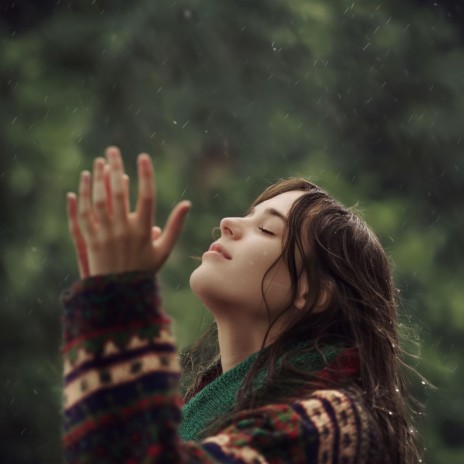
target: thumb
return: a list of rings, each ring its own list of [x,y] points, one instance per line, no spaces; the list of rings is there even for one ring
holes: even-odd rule
[[[162,229],[161,228],[157,226],[153,226],[152,228],[151,235],[151,239],[153,242],[157,240],[158,240],[162,233]]]
[[[163,262],[168,258],[182,230],[185,219],[192,206],[189,201],[183,201],[176,205],[169,216],[165,226],[164,231],[159,238],[157,244],[159,251],[159,256]]]

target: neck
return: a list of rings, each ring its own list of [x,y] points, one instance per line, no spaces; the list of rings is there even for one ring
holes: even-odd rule
[[[261,349],[264,333],[262,337],[257,337],[255,333],[250,333],[250,331],[243,328],[240,330],[234,330],[230,325],[220,324],[218,321],[218,340],[220,352],[222,371],[225,372],[231,369],[248,357]]]
[[[233,368],[251,355],[261,350],[269,325],[268,321],[263,321],[249,320],[245,318],[240,319],[235,316],[231,319],[216,318],[218,333],[218,340],[220,352],[222,371],[225,372]],[[278,328],[279,324],[275,324],[271,329],[266,339],[265,347],[273,342],[279,332]]]

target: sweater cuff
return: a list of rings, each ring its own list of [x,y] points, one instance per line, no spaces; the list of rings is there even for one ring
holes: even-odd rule
[[[63,321],[64,325],[64,352],[81,348],[95,355],[100,355],[104,343],[111,339],[116,346],[123,348],[136,331],[139,338],[151,339],[159,335],[160,330],[166,327],[170,321],[162,309],[157,285],[152,272],[137,271],[125,273],[91,277],[77,282],[67,291],[63,293],[61,298],[64,309]]]

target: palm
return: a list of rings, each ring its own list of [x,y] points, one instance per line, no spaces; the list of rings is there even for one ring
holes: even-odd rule
[[[185,201],[178,204],[171,213],[166,224],[164,231],[154,225],[155,201],[154,175],[151,160],[147,155],[140,155],[138,159],[138,178],[139,182],[137,206],[134,212],[130,212],[128,178],[125,174],[121,157],[117,149],[110,147],[107,151],[108,165],[102,157],[95,160],[92,186],[90,173],[82,172],[79,190],[79,200],[72,194],[68,196],[68,209],[69,225],[76,249],[81,277],[141,270],[158,271],[167,259],[181,231],[184,219],[190,208],[190,203]]]

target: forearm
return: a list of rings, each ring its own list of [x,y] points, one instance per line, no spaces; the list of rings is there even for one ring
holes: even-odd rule
[[[89,462],[125,462],[128,458],[139,462],[159,456],[166,461],[177,462],[180,448],[177,432],[177,426],[180,420],[180,398],[178,392],[179,369],[174,344],[169,331],[169,320],[161,309],[153,276],[145,271],[125,274],[91,278],[78,282],[69,294],[64,296],[64,367],[65,371],[64,436],[65,453],[69,464]]]

